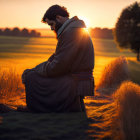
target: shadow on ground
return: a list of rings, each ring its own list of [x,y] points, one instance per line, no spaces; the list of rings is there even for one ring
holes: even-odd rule
[[[103,112],[107,110],[108,108],[109,110],[108,105],[111,101],[107,99],[98,97],[94,98],[90,97],[85,99],[86,109],[86,113],[55,113],[48,113],[50,114],[44,113],[37,114],[29,113],[25,113],[17,112],[13,111],[8,113],[4,113],[0,115],[0,139],[3,140],[14,140],[18,139],[23,140],[89,140],[98,139],[98,136],[103,132],[107,131],[107,129],[103,130],[100,126],[100,124],[104,122],[102,122],[103,118],[102,119]],[[23,100],[23,98],[20,99]]]

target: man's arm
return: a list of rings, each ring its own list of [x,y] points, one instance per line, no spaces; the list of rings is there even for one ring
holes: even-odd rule
[[[59,49],[54,56],[53,60],[51,61],[44,62],[39,65],[36,68],[35,66],[35,71],[40,74],[49,77],[53,77],[63,75],[69,72],[70,68],[72,65],[73,61],[74,61],[76,56],[78,53],[79,47],[79,43],[81,43],[82,37],[82,35],[78,33],[81,33],[75,30],[80,30],[78,29],[72,29],[69,33],[65,33],[64,36],[62,44]]]
[[[44,62],[39,64],[34,68],[31,70],[33,70],[39,74],[39,75],[46,76],[46,67],[47,63],[53,61],[55,54],[56,53],[53,54],[49,57],[47,61]]]

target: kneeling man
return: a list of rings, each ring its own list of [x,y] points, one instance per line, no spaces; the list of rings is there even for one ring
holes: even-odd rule
[[[85,30],[86,27],[84,22],[77,17],[69,18],[69,14],[66,8],[58,5],[52,5],[46,12],[42,20],[45,24],[46,22],[56,34],[58,42],[56,48],[55,53],[46,61],[38,65],[34,68],[25,70],[22,76],[22,80],[25,85],[26,95],[26,101],[28,110],[35,112],[71,112],[84,111],[84,104],[83,100],[84,96],[93,95],[94,85],[94,80],[92,74],[94,66],[94,51],[92,41],[89,35]]]

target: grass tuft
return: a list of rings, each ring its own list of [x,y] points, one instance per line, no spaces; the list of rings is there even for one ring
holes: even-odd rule
[[[97,91],[102,93],[109,94],[113,93],[120,85],[122,82],[129,79],[129,74],[127,62],[126,58],[122,56],[121,56],[117,58],[110,63],[105,67],[103,71],[100,79],[96,89]]]
[[[118,121],[120,129],[120,134],[122,135],[122,139],[127,140],[136,140],[140,139],[140,104],[140,86],[136,84],[131,82],[132,81],[125,81],[115,93],[114,95],[115,103],[117,109]]]
[[[20,78],[19,74],[16,73],[16,71],[10,68],[7,70],[0,70],[0,103],[5,103],[9,98],[14,97],[20,94],[21,92],[22,89],[23,91],[23,86],[21,82],[21,78]]]

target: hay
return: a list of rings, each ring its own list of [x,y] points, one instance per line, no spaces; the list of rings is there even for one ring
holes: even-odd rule
[[[122,137],[122,139],[127,140],[136,140],[140,139],[140,86],[136,84],[131,82],[132,81],[125,81],[120,87],[114,94],[115,103],[116,107],[116,116],[119,127],[119,133]],[[113,121],[112,124],[114,123]]]
[[[129,73],[128,68],[127,61],[125,57],[121,56],[122,57],[117,58],[107,65],[103,71],[101,77],[99,81],[99,84],[97,86],[96,91],[98,91],[98,92],[110,95],[112,93],[119,87],[122,82],[129,79]]]

